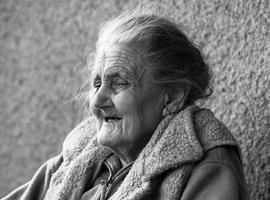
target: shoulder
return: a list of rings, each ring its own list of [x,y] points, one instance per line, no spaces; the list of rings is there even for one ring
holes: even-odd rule
[[[197,164],[196,168],[198,168],[203,165],[208,163],[228,165],[230,167],[234,169],[236,167],[241,167],[242,169],[242,164],[241,159],[239,154],[238,149],[236,146],[224,145],[222,146],[218,146],[210,149],[206,151],[202,159]]]
[[[206,152],[202,160],[197,163],[193,169],[188,180],[183,196],[183,199],[236,199],[248,199],[248,193],[246,188],[245,179],[243,173],[243,169],[240,157],[237,148],[233,146],[221,146],[210,149]]]
[[[225,176],[225,174],[233,179],[238,182],[241,186],[245,187],[245,182],[243,170],[243,167],[240,155],[236,146],[224,145],[225,146],[220,146],[207,150],[202,160],[201,161],[197,163],[192,172],[193,173],[199,173],[203,172],[205,173],[209,171],[214,171],[216,170],[223,173]]]
[[[35,173],[30,181],[19,187],[3,198],[0,200],[9,200],[22,199],[26,199],[30,200],[35,199],[35,200],[42,199],[49,186],[50,181],[53,173],[58,169],[61,164],[63,160],[63,159],[62,155],[59,155],[55,157],[50,159],[41,166]]]

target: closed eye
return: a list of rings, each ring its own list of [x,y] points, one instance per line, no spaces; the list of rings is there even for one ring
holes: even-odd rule
[[[100,76],[98,75],[96,75],[92,82],[93,83],[93,87],[97,89],[101,87],[102,82]]]
[[[121,86],[124,86],[129,85],[129,82],[119,77],[117,77],[113,79],[113,84]]]
[[[101,81],[95,81],[93,85],[94,88],[100,88],[101,86]]]

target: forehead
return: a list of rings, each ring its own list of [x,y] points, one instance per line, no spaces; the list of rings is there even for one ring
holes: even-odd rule
[[[101,51],[99,51],[96,57],[94,69],[94,74],[99,74],[103,76],[112,71],[125,71],[129,73],[133,73],[134,75],[138,75],[142,69],[142,60],[138,51],[129,47],[122,45],[111,45]]]

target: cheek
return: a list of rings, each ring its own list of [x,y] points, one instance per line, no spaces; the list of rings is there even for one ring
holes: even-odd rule
[[[124,115],[126,114],[130,114],[134,113],[134,114],[138,111],[137,100],[136,96],[133,92],[129,91],[124,91],[114,96],[112,100],[113,100],[114,105],[119,112]]]
[[[130,133],[134,131],[140,124],[141,119],[143,118],[141,109],[138,105],[137,99],[134,94],[126,92],[120,95],[115,96],[114,100],[114,104],[118,112],[122,114],[124,119],[123,124],[123,129],[125,133]]]

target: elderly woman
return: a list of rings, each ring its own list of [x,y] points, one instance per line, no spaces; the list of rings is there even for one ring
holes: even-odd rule
[[[48,161],[37,171],[32,180],[25,184],[3,199],[8,200],[18,199],[23,200],[123,200],[155,199],[166,200],[225,200],[248,199],[243,172],[240,152],[236,141],[227,129],[209,110],[200,108],[193,103],[197,100],[209,96],[211,92],[209,67],[204,61],[200,52],[179,29],[176,24],[160,16],[135,13],[129,14],[124,14],[106,23],[101,29],[96,46],[96,53],[92,76],[92,88],[89,95],[91,112],[94,116],[84,121],[68,135],[64,143],[62,154]]]

